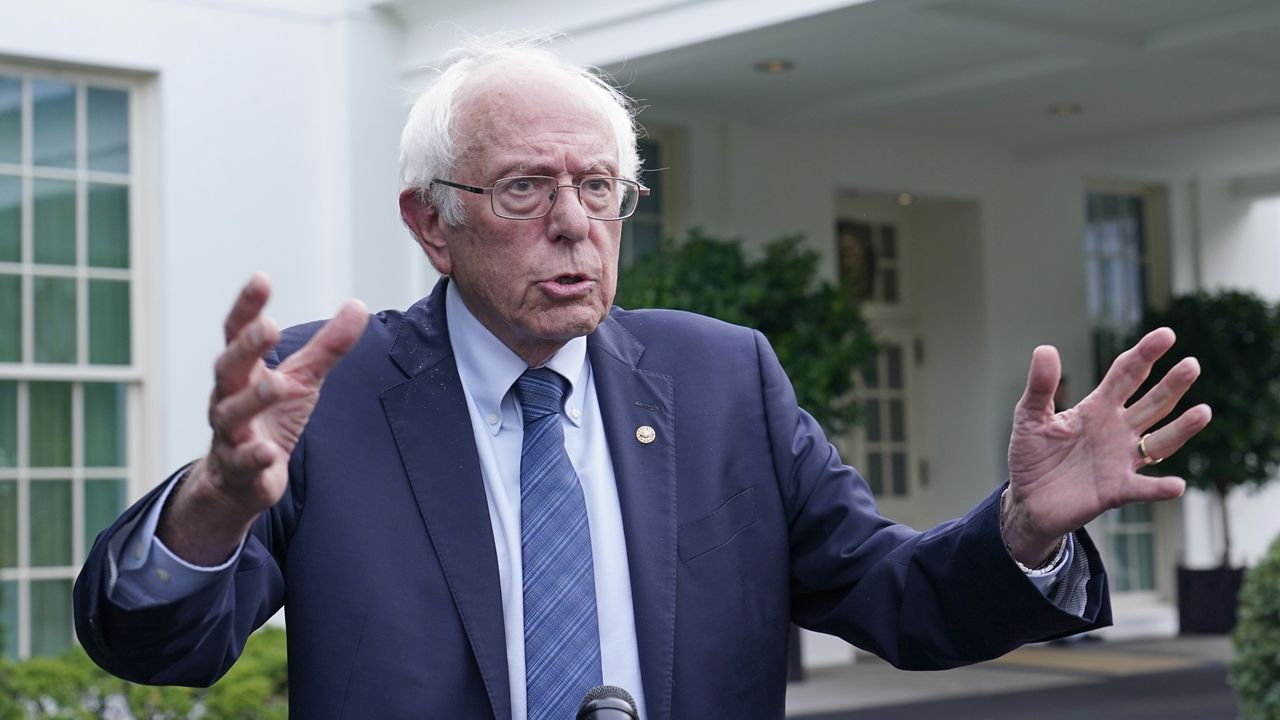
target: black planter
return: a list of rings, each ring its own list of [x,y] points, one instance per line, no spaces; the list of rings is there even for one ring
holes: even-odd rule
[[[1219,568],[1200,570],[1179,567],[1177,573],[1179,624],[1179,634],[1225,634],[1231,632],[1235,624],[1239,592],[1245,572],[1243,568]]]

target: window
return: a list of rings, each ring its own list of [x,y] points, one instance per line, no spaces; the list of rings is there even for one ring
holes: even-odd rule
[[[909,471],[909,435],[907,419],[908,396],[907,389],[907,368],[903,344],[882,337],[879,341],[880,346],[873,364],[863,372],[858,393],[863,398],[864,420],[861,430],[860,445],[864,452],[865,462],[861,468],[872,491],[878,497],[905,497],[910,494]]]
[[[135,186],[131,114],[135,92],[127,82],[0,66],[0,650],[9,659],[61,652],[73,642],[70,587],[96,534],[122,512],[132,471],[129,427],[140,385],[134,317],[136,290],[132,213]]]
[[[1095,376],[1100,380],[1116,356],[1125,349],[1140,325],[1145,306],[1160,300],[1165,286],[1157,271],[1160,246],[1155,240],[1161,223],[1162,196],[1158,189],[1124,186],[1101,188],[1087,193],[1085,230],[1086,288],[1093,335],[1093,353]],[[1107,513],[1100,520],[1106,539],[1102,546],[1108,566],[1115,569],[1113,583],[1118,592],[1155,591],[1155,528],[1151,506],[1127,506]]]
[[[664,233],[664,180],[662,147],[656,140],[647,137],[637,140],[637,149],[647,171],[642,177],[643,184],[651,190],[650,194],[640,198],[635,214],[623,223],[620,263],[625,267],[660,248]]]

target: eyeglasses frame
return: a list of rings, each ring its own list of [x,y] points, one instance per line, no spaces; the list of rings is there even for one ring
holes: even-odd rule
[[[579,200],[581,204],[581,183],[575,184],[559,184],[555,185],[551,201],[546,211],[539,215],[528,217],[513,217],[501,214],[495,206],[493,193],[498,185],[511,180],[526,178],[544,178],[556,181],[553,176],[527,175],[519,175],[499,179],[491,186],[487,188],[458,183],[440,178],[433,178],[431,185],[438,184],[464,191],[489,196],[491,209],[498,217],[515,220],[534,220],[544,217],[549,214],[554,207],[560,189],[566,187],[573,187],[579,194]],[[609,176],[592,176],[586,179],[610,179],[635,184],[638,189],[638,197],[646,197],[650,195],[651,190],[637,181],[624,178]],[[607,222],[616,221],[621,221],[633,216],[638,206],[637,200],[637,207],[632,209],[627,215],[616,218],[600,218],[594,217],[588,213],[588,218]]]

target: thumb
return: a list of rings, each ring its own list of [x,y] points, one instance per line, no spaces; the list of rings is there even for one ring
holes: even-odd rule
[[[1033,352],[1025,389],[1017,407],[1019,414],[1053,414],[1053,397],[1059,383],[1061,372],[1061,363],[1057,348],[1047,345],[1037,346]]]

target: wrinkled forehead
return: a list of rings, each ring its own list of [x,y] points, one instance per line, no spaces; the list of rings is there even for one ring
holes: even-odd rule
[[[481,171],[509,163],[572,161],[577,164],[607,165],[610,172],[618,172],[618,143],[599,94],[582,80],[557,69],[500,66],[479,70],[475,79],[459,98],[452,129],[458,151],[458,167]]]

